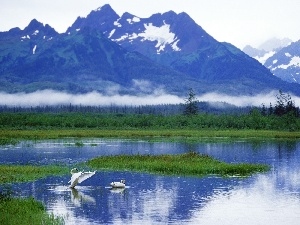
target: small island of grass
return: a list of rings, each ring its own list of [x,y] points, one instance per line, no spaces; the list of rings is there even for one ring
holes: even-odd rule
[[[128,155],[106,156],[98,157],[88,161],[87,165],[96,169],[125,170],[163,174],[170,175],[203,176],[212,174],[216,175],[227,176],[235,175],[240,176],[248,176],[254,173],[263,172],[268,171],[269,167],[267,165],[257,164],[249,164],[245,163],[237,164],[222,162],[206,155],[202,155],[195,152],[190,152],[185,154],[173,155]]]

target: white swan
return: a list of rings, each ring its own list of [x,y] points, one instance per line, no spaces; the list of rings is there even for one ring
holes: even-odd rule
[[[96,171],[92,172],[86,172],[78,171],[78,169],[77,168],[73,168],[71,171],[72,176],[70,181],[67,183],[71,183],[70,188],[73,188],[78,184],[89,178],[94,175]]]
[[[120,182],[111,182],[110,185],[112,188],[125,188],[125,180],[121,180]]]

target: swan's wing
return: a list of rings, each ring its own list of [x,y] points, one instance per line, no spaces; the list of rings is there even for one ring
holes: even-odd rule
[[[69,183],[73,184],[76,180],[77,179],[81,176],[82,173],[80,172],[76,173],[74,173],[71,178],[71,180],[67,183]]]
[[[96,171],[92,172],[82,172],[78,178],[78,183],[80,183],[87,179],[91,177],[95,174]]]

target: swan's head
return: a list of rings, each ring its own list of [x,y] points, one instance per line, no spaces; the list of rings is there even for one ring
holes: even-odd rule
[[[121,183],[125,184],[125,180],[123,180],[125,179],[121,180]]]
[[[73,174],[79,172],[77,168],[73,168],[72,170],[71,168],[71,174]]]

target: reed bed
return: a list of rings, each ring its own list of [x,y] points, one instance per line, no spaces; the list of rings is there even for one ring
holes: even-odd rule
[[[18,198],[12,197],[12,194],[9,190],[5,189],[0,192],[0,224],[13,225],[18,224],[27,225],[38,225],[42,224],[47,225],[53,225],[64,224],[64,220],[60,217],[56,217],[52,214],[46,214],[45,208],[41,202],[37,201],[31,197],[25,198]],[[19,182],[24,182],[36,180],[50,175],[60,175],[65,174],[70,171],[68,168],[60,166],[44,166],[22,165],[0,165],[0,184],[3,184]]]
[[[23,165],[0,165],[0,184],[7,183],[22,182],[33,181],[47,176],[54,175],[59,175],[66,174],[70,171],[67,167],[59,166],[45,166]]]
[[[98,157],[88,161],[87,164],[91,167],[96,169],[125,170],[163,174],[172,175],[188,175],[197,176],[212,175],[230,176],[234,175],[239,176],[248,176],[254,173],[263,172],[268,171],[269,167],[267,165],[257,164],[232,164],[219,161],[209,156],[200,154],[193,152],[175,155],[129,155],[107,156]]]
[[[242,138],[249,139],[295,139],[300,138],[300,132],[296,132],[268,130],[199,130],[169,129],[147,130],[143,129],[113,130],[89,129],[71,129],[29,130],[0,129],[0,145],[11,144],[15,144],[19,141],[24,140],[36,140],[57,139],[68,138],[68,137],[81,138],[147,138],[155,140],[164,139],[170,141],[176,141],[181,139],[195,141],[207,140],[209,139],[214,141],[223,138],[238,139]]]
[[[45,208],[41,202],[37,201],[33,197],[25,198],[15,198],[10,196],[9,192],[2,192],[0,195],[0,224],[11,225],[19,224],[26,225],[38,225],[42,224],[47,225],[55,225],[64,224],[64,220],[60,217],[56,217],[52,214],[46,214]]]

